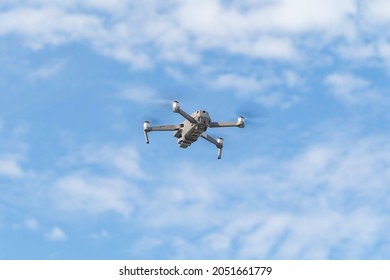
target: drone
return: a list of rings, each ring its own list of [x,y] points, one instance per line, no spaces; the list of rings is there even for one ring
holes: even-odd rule
[[[218,150],[218,159],[221,159],[223,144],[223,138],[214,139],[214,138],[205,133],[208,128],[234,127],[245,128],[245,118],[242,116],[238,117],[237,122],[212,122],[208,112],[204,110],[197,110],[190,115],[181,109],[178,101],[174,101],[172,104],[172,111],[179,114],[186,119],[183,122],[177,125],[169,125],[151,126],[149,121],[144,122],[143,128],[146,144],[149,144],[149,140],[148,133],[154,131],[173,131],[173,136],[178,138],[177,143],[181,148],[187,148],[201,137],[216,146]]]

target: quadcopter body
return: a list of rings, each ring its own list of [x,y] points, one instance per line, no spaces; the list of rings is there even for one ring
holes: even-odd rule
[[[152,131],[173,131],[173,136],[178,138],[177,142],[180,148],[187,148],[201,137],[215,145],[218,150],[218,159],[222,157],[223,139],[221,138],[215,139],[207,134],[206,131],[208,128],[229,127],[234,127],[245,128],[245,119],[241,115],[236,122],[212,122],[208,112],[204,110],[197,110],[190,115],[181,109],[178,101],[174,101],[172,104],[172,110],[185,118],[184,122],[177,125],[171,125],[151,126],[149,121],[144,121],[144,132],[146,143],[149,144],[149,140],[148,133]]]

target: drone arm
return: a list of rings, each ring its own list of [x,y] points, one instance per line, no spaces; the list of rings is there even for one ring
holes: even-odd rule
[[[227,127],[235,127],[244,128],[245,126],[245,121],[244,117],[240,116],[237,121],[238,122],[211,122],[209,125],[210,128]]]
[[[223,146],[223,145],[217,142],[218,141],[204,132],[201,135],[201,137],[215,145],[216,145],[217,148],[219,148]]]
[[[222,138],[218,138],[217,140],[210,136],[204,132],[201,135],[201,137],[215,145],[218,149],[218,159],[221,159],[222,153],[223,144],[223,140]]]
[[[163,125],[159,126],[153,126],[148,128],[147,131],[147,132],[154,131],[174,131],[179,129],[181,127],[178,125]]]
[[[238,127],[238,124],[235,122],[211,122],[209,126],[210,128],[227,127]]]
[[[180,114],[182,116],[190,122],[194,124],[198,123],[197,122],[194,118],[181,109],[178,101],[174,101],[172,105],[172,108],[173,112]]]
[[[152,131],[172,131],[179,130],[181,127],[181,125],[168,125],[154,126],[150,126],[150,122],[146,121],[144,123],[144,134],[146,143],[149,144],[149,140],[148,133]]]
[[[180,108],[179,111],[176,112],[178,113],[182,116],[189,121],[194,124],[198,123],[197,122],[194,118],[182,110]]]

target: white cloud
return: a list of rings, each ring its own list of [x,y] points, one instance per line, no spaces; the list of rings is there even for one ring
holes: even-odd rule
[[[46,238],[51,241],[63,241],[67,240],[67,236],[64,231],[60,228],[56,226],[57,227],[53,227],[46,235]]]
[[[293,42],[290,38],[283,37],[269,36],[261,36],[254,41],[242,42],[238,44],[230,43],[232,44],[227,46],[227,50],[230,52],[244,55],[244,57],[248,55],[255,58],[268,59],[272,59],[288,61],[293,61],[298,59],[299,57],[298,51],[296,49]]]
[[[184,225],[189,228],[196,228],[203,227],[202,221],[211,221],[215,218],[210,215],[213,208],[220,195],[213,190],[213,183],[208,176],[207,173],[202,176],[194,176],[194,170],[200,169],[189,163],[179,163],[179,171],[173,177],[171,172],[162,175],[163,179],[157,178],[158,182],[163,182],[152,196],[145,197],[142,202],[145,206],[141,212],[146,223],[153,227],[163,227],[180,225]],[[214,221],[217,223],[220,221]]]
[[[48,196],[54,203],[55,208],[68,213],[85,213],[89,215],[98,215],[108,212],[115,213],[127,217],[132,213],[142,195],[138,190],[137,183],[141,180],[147,179],[145,174],[140,165],[140,160],[138,152],[133,145],[116,146],[108,144],[104,145],[88,144],[75,151],[71,151],[66,157],[61,160],[59,166],[67,167],[66,172],[57,171],[48,182],[52,187],[48,192]]]
[[[365,67],[367,66],[372,67],[384,67],[388,71],[390,68],[390,44],[385,34],[376,36],[375,35],[375,39],[358,40],[354,40],[347,43],[343,43],[334,48],[338,56],[345,60],[351,65],[357,65]],[[382,29],[382,27],[379,27],[374,30]]]
[[[219,1],[203,1],[201,2],[183,1],[174,12],[176,19],[184,30],[193,37],[194,43],[200,50],[215,49],[223,50],[229,53],[245,55],[252,57],[287,60],[291,60],[297,58],[297,53],[294,45],[288,37],[280,36],[270,36],[268,32],[263,32],[262,28],[264,27],[261,21],[261,17],[254,12],[248,13],[241,13],[238,9],[224,7]]]
[[[289,95],[280,93],[282,92],[273,92],[255,97],[255,101],[267,107],[278,107],[284,109],[290,108],[292,106],[299,102],[299,97],[294,95],[290,96]]]
[[[143,171],[140,166],[140,157],[137,149],[132,145],[117,146],[106,144],[108,145],[91,145],[93,144],[84,146],[76,157],[82,162],[88,165],[94,164],[98,166],[108,167],[106,168],[112,169],[117,172],[122,176],[127,177],[133,177],[138,179],[146,177]]]
[[[293,71],[289,70],[287,70],[283,73],[283,77],[286,84],[289,88],[293,88],[301,86],[305,84],[305,82],[303,78],[297,73]]]
[[[92,234],[92,238],[95,239],[99,240],[102,239],[109,239],[111,236],[107,231],[103,229],[103,230],[100,231],[100,232]]]
[[[336,48],[338,54],[341,58],[346,59],[350,61],[368,61],[377,56],[377,49],[375,45],[371,43],[357,42],[349,42],[351,43],[342,44]]]
[[[388,68],[390,69],[390,43],[387,41],[382,40],[378,42],[378,47],[377,45],[378,51],[378,52],[380,56],[385,62]]]
[[[270,6],[262,11],[263,21],[269,26],[271,30],[275,28],[292,32],[317,31],[324,31],[330,33],[342,34],[346,25],[348,25],[350,16],[356,13],[355,1],[351,0],[347,0],[339,1],[335,0],[327,1],[318,1],[314,2],[309,0],[301,0],[295,1],[284,0],[273,2],[276,4]]]
[[[367,23],[375,26],[389,24],[390,22],[390,5],[388,1],[384,0],[371,0],[369,1],[363,1],[362,4],[362,9],[364,9],[364,14],[365,18],[364,19]],[[382,31],[386,33],[386,30],[382,30]]]
[[[147,104],[158,98],[158,96],[155,90],[151,88],[144,86],[129,86],[121,91],[119,94],[119,97],[130,101],[143,104]]]
[[[45,44],[56,45],[66,43],[70,41],[76,41],[82,39],[90,40],[104,31],[101,25],[99,18],[90,15],[79,13],[69,13],[56,7],[40,8],[24,8],[19,7],[0,14],[0,24],[2,27],[0,35],[8,35],[13,34],[25,36],[29,45],[35,48],[42,48]],[[52,24],[47,24],[49,22]]]
[[[331,259],[334,250],[341,255],[343,259],[358,259],[363,257],[368,249],[376,244],[374,239],[379,233],[384,221],[369,211],[365,210],[358,210],[351,213],[343,214],[331,211],[314,215],[310,214],[301,216],[279,215],[273,216],[262,223],[255,224],[252,230],[243,236],[234,236],[238,239],[242,246],[239,253],[239,258],[262,258],[267,255],[269,258],[284,259]],[[322,219],[316,215],[322,215]],[[362,228],[362,224],[367,225]]]
[[[195,239],[193,235],[189,238],[182,233],[162,239],[162,246],[169,246],[175,250],[177,258],[243,258],[310,259],[328,259],[334,257],[349,259],[357,259],[365,257],[383,258],[387,256],[375,245],[382,240],[388,241],[387,233],[389,221],[385,213],[388,208],[388,186],[390,182],[390,147],[386,135],[363,136],[343,134],[327,131],[327,138],[305,145],[293,155],[280,160],[265,157],[237,162],[233,166],[225,165],[218,167],[212,164],[200,166],[189,163],[178,163],[178,167],[181,171],[173,179],[168,171],[162,187],[150,198],[142,219],[153,229],[163,230],[174,227],[197,232]]]
[[[162,240],[155,236],[142,238],[143,243],[152,242],[150,250],[164,247],[168,242],[183,258],[212,256],[250,258],[330,258],[333,250],[342,250],[341,257],[352,258],[362,256],[364,250],[375,249],[375,241],[385,239],[388,219],[380,214],[388,210],[387,187],[390,181],[390,150],[385,137],[351,137],[344,141],[329,139],[323,142],[309,143],[293,155],[281,159],[259,158],[217,166],[212,163],[201,165],[185,162],[163,167],[163,178],[151,178],[157,186],[150,191],[135,186],[146,177],[136,148],[129,145],[87,145],[69,156],[72,160],[65,173],[54,171],[50,192],[54,202],[62,211],[98,215],[112,211],[128,218],[136,210],[143,222],[142,226],[161,231],[182,228],[193,232],[190,238],[179,231]],[[377,58],[390,60],[389,41],[377,31],[369,29],[367,35],[360,30],[360,19],[353,1],[308,1],[234,1],[230,4],[220,1],[149,1],[130,5],[122,1],[40,1],[15,1],[26,7],[10,5],[0,15],[1,36],[19,35],[32,48],[76,42],[88,43],[96,51],[138,68],[148,68],[160,62],[194,65],[202,63],[213,66],[212,59],[230,60],[229,55],[233,54],[235,60],[249,58],[256,66],[245,71],[214,69],[214,88],[222,90],[227,89],[250,95],[258,102],[270,107],[288,107],[298,100],[296,96],[287,96],[282,89],[301,87],[305,82],[296,70],[282,71],[279,77],[262,77],[255,70],[259,68],[260,60],[274,59],[288,62],[311,61],[310,56],[320,54],[323,48],[333,48],[336,40],[340,55],[368,59]],[[335,71],[323,80],[334,97],[349,105],[364,104],[376,99],[377,95],[370,81],[355,74]],[[20,157],[0,156],[0,176],[19,178],[25,175]],[[131,87],[124,90],[121,97],[142,104],[159,96],[153,90],[145,87]],[[51,240],[66,240],[66,234],[57,226],[46,235]],[[44,65],[37,74],[46,78],[62,68],[57,66]],[[372,6],[371,13],[378,14],[381,24],[387,25],[386,11],[379,11],[382,7],[375,1],[378,8]],[[166,67],[168,73],[181,80],[184,74]],[[110,235],[104,230],[92,235],[97,238],[104,238]],[[355,38],[359,31],[361,36],[375,38],[369,42]],[[33,220],[25,223],[25,227],[36,228]],[[172,177],[172,169],[179,171]],[[293,70],[294,62],[288,68]]]
[[[89,8],[96,9],[103,12],[107,13],[107,12],[121,15],[125,15],[126,10],[127,12],[128,5],[128,1],[126,0],[113,0],[109,1],[101,0],[84,0],[82,4]]]
[[[29,230],[36,231],[40,228],[40,226],[37,220],[32,218],[31,218],[24,220],[24,227]]]
[[[68,212],[84,212],[88,214],[98,214],[106,212],[115,212],[127,217],[133,210],[133,204],[136,190],[135,187],[130,184],[123,179],[119,178],[114,178],[84,174],[71,174],[60,178],[54,183],[54,187],[52,195],[58,207],[62,210]]]
[[[261,80],[256,77],[252,76],[247,76],[239,75],[232,73],[228,73],[226,74],[222,74],[218,76],[210,82],[211,86],[220,89],[232,89],[238,92],[243,93],[247,93],[256,92],[262,91],[278,82],[273,79],[265,79]]]
[[[266,76],[261,78],[254,76],[247,76],[231,73],[216,75],[218,76],[208,82],[211,87],[220,90],[232,90],[240,97],[251,97],[256,102],[268,107],[288,108],[297,103],[300,99],[295,95],[290,96],[286,93],[282,93],[283,91],[282,87],[287,85],[287,88],[292,88],[303,84],[301,79],[291,71],[286,71],[283,77],[278,77],[271,75],[264,75]],[[276,90],[273,88],[281,88],[280,90]]]
[[[181,82],[186,80],[185,77],[184,73],[179,70],[174,68],[175,67],[167,67],[166,66],[165,71],[170,77],[172,77],[178,81],[180,81]]]
[[[135,37],[127,31],[124,35],[118,27],[115,23],[109,27],[104,24],[104,18],[100,15],[84,12],[77,4],[66,6],[56,3],[49,5],[29,5],[25,6],[21,5],[7,10],[0,14],[0,24],[2,28],[0,31],[0,36],[15,35],[22,37],[27,45],[35,49],[40,49],[48,45],[58,45],[76,42],[87,42],[94,49],[103,54],[140,68],[145,68],[150,66],[150,61],[147,55],[133,46],[133,41],[130,39]]]
[[[21,229],[25,229],[31,231],[37,231],[40,229],[40,225],[39,223],[36,219],[32,218],[26,218],[22,223],[14,224],[12,226],[13,228],[18,230]]]
[[[21,178],[25,176],[26,174],[21,165],[22,158],[20,156],[16,155],[3,155],[1,156],[0,157],[0,176],[12,178]]]
[[[255,3],[251,2],[244,8],[237,2],[230,5],[225,5],[220,1],[203,1],[199,2],[183,1],[179,6],[176,13],[181,26],[193,36],[195,44],[203,49],[217,48],[232,53],[237,53],[247,56],[271,59],[294,60],[299,57],[299,45],[295,39],[296,35],[308,33],[312,35],[319,34],[321,40],[327,37],[342,36],[354,36],[354,26],[349,17],[354,14],[356,9],[354,1],[350,0],[342,1],[315,1],[301,0],[299,1],[280,1]]]
[[[134,253],[135,256],[140,256],[140,258],[146,258],[152,254],[153,254],[153,251],[160,249],[161,249],[160,245],[164,245],[161,239],[157,237],[150,237],[144,236],[134,244],[131,249]]]
[[[4,120],[0,118],[0,177],[12,179],[23,179],[29,176],[34,176],[34,172],[25,167],[26,163],[28,160],[27,153],[28,143],[23,139],[26,134],[29,130],[28,125],[23,124],[19,124],[10,127]]]
[[[301,0],[292,2],[287,0],[270,2],[248,2],[244,3],[232,1],[228,4],[221,1],[148,1],[135,4],[119,0],[107,2],[101,1],[70,1],[65,4],[59,1],[23,1],[8,5],[8,9],[0,14],[1,35],[20,35],[31,47],[40,48],[48,44],[53,45],[82,41],[87,42],[97,51],[138,68],[148,68],[160,60],[190,64],[199,63],[206,52],[215,50],[251,58],[274,59],[291,62],[301,58],[302,48],[306,48],[310,51],[311,45],[306,45],[306,39],[301,41],[300,36],[310,34],[318,44],[323,45],[337,37],[353,37],[356,28],[352,16],[356,14],[356,5],[353,0],[333,1],[317,1]]]
[[[58,62],[54,62],[47,64],[43,65],[40,67],[32,71],[31,76],[34,80],[36,78],[43,79],[47,79],[53,76],[58,74],[64,67],[66,63],[63,61],[56,61]]]
[[[85,43],[99,53],[113,58],[129,65],[135,69],[148,69],[162,62],[169,69],[173,62],[193,66],[208,64],[217,67],[220,56],[210,56],[209,53],[223,54],[224,64],[228,56],[293,63],[291,65],[314,64],[329,58],[321,54],[321,50],[329,50],[333,54],[342,58],[352,59],[385,61],[389,65],[386,28],[390,21],[386,20],[387,2],[382,0],[358,2],[353,0],[331,1],[290,0],[270,1],[232,1],[228,3],[216,0],[198,1],[143,1],[135,4],[120,0],[107,2],[103,1],[52,1],[43,0],[39,1],[9,1],[4,11],[0,13],[0,36],[17,35],[28,45],[34,48],[77,42]],[[232,63],[228,57],[228,64]]]
[[[230,5],[225,5],[220,1],[215,0],[213,1],[199,1],[195,3],[191,1],[183,1],[179,7],[178,14],[184,27],[196,34],[204,34],[205,36],[222,38],[231,36],[237,38],[258,32],[267,32],[271,31],[282,32],[301,32],[331,29],[334,32],[340,32],[339,24],[348,22],[348,16],[355,13],[355,4],[353,0],[337,1],[318,1],[314,3],[309,0],[300,0],[292,2],[287,0],[269,2],[249,2],[244,9],[241,5],[246,3],[233,3]],[[240,34],[243,30],[246,33]]]
[[[367,104],[378,99],[377,93],[371,87],[370,82],[362,78],[352,74],[348,73],[334,73],[326,76],[324,83],[331,88],[331,92],[334,96],[336,98],[348,105]]]

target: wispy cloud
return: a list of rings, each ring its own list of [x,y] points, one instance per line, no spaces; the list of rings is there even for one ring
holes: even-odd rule
[[[53,227],[46,235],[46,238],[51,241],[63,241],[67,240],[67,236],[64,231],[60,228],[56,226],[57,227]]]
[[[110,107],[120,112],[137,112],[139,106],[164,101],[159,90],[174,79],[197,92],[191,96],[220,107],[226,101],[209,96],[210,92],[227,92],[233,99],[225,103],[232,107],[238,99],[265,106],[274,116],[271,130],[259,132],[252,129],[242,131],[251,139],[254,152],[248,153],[246,139],[235,146],[236,156],[217,162],[178,156],[173,158],[169,147],[164,147],[165,158],[157,160],[153,152],[144,153],[136,137],[125,144],[117,139],[134,135],[128,130],[108,131],[102,140],[97,134],[81,134],[72,150],[49,151],[43,161],[38,149],[56,137],[39,138],[36,123],[31,128],[33,137],[23,142],[19,139],[27,132],[22,128],[8,130],[8,123],[0,122],[0,144],[7,152],[0,151],[0,180],[2,196],[1,210],[11,204],[39,219],[22,219],[18,226],[29,234],[36,231],[52,241],[68,240],[68,235],[60,226],[46,227],[40,213],[71,226],[76,218],[97,219],[107,224],[88,230],[87,236],[93,239],[116,241],[114,229],[108,223],[138,229],[126,244],[133,253],[143,246],[148,254],[171,258],[389,258],[389,219],[385,214],[389,212],[390,150],[385,122],[374,120],[383,126],[350,132],[348,120],[332,129],[318,129],[315,133],[307,126],[291,134],[274,132],[285,129],[287,122],[309,122],[316,127],[321,121],[316,114],[296,112],[324,109],[301,94],[306,91],[327,92],[331,98],[318,98],[327,101],[332,98],[348,106],[336,106],[342,110],[360,113],[369,106],[376,110],[378,104],[390,104],[374,75],[356,67],[368,63],[378,72],[390,64],[388,5],[386,1],[323,0],[237,1],[203,0],[165,1],[151,0],[134,3],[129,1],[94,1],[4,0],[6,4],[0,13],[0,38],[11,38],[19,45],[34,49],[34,59],[42,58],[45,48],[72,44],[81,46],[87,59],[100,59],[87,53],[89,49],[129,66],[138,83],[133,84],[115,72],[110,78],[117,84],[126,85],[114,97],[106,95],[104,101],[91,95],[91,106]],[[51,59],[31,69],[30,78],[47,79],[58,75],[72,61]],[[306,98],[299,110],[273,110],[290,108]],[[121,71],[115,63],[106,63],[110,69]],[[29,144],[33,144],[31,160],[26,151]],[[52,136],[59,131],[44,131],[45,135]],[[151,77],[156,84],[142,84]],[[136,132],[142,142],[142,127]],[[58,48],[52,53],[59,54],[63,48]],[[107,90],[96,83],[96,88]],[[372,131],[381,129],[381,135]]]
[[[388,69],[390,69],[390,44],[385,40],[380,40],[377,47],[380,58],[384,60]]]
[[[268,79],[266,78],[262,80],[256,77],[252,76],[248,76],[238,75],[234,73],[229,73],[227,74],[223,74],[219,75],[216,79],[211,82],[211,85],[216,88],[223,89],[232,89],[236,91],[246,93],[259,92],[265,89],[270,87],[279,81],[275,79]]]
[[[103,1],[69,1],[65,4],[58,1],[21,1],[14,3],[8,2],[7,8],[0,13],[1,36],[17,35],[31,48],[43,48],[48,45],[59,45],[82,42],[97,52],[129,65],[134,69],[150,70],[157,65],[164,64],[168,74],[181,80],[191,79],[192,73],[173,71],[171,66],[177,64],[195,68],[200,65],[207,65],[219,73],[214,86],[239,88],[243,91],[255,91],[264,87],[264,79],[258,78],[258,67],[253,66],[246,72],[253,74],[247,75],[233,66],[237,58],[244,60],[272,61],[288,65],[293,69],[298,66],[316,65],[319,61],[333,62],[325,53],[329,51],[337,58],[363,62],[371,61],[388,66],[390,65],[390,53],[385,32],[378,32],[390,23],[386,19],[386,1],[381,0],[360,2],[351,0],[335,1],[317,1],[301,0],[293,2],[285,0],[272,2],[240,1],[230,1],[228,4],[217,0],[207,1],[150,1],[135,4],[117,0],[108,4]],[[299,97],[294,96],[286,100],[282,90],[273,90],[270,99],[263,95],[258,98],[259,102],[273,106],[281,103],[283,108],[289,107],[296,103]],[[142,103],[154,96],[155,91],[141,86],[123,90],[123,97],[136,102]],[[60,70],[61,64],[53,64],[37,70],[36,76],[45,77]],[[286,86],[298,82],[291,74],[285,78]],[[348,102],[353,102],[351,96],[345,93],[337,95]],[[223,72],[227,65],[233,71]]]
[[[104,31],[98,18],[90,15],[79,13],[69,13],[60,7],[46,7],[37,8],[18,6],[13,9],[5,11],[0,14],[0,22],[3,27],[0,34],[5,35],[14,34],[26,37],[28,44],[34,48],[42,48],[47,44],[56,45],[83,39],[92,39],[93,35]],[[46,23],[51,21],[51,25]]]
[[[352,0],[338,1],[336,6],[334,1],[325,1],[317,2],[315,6],[311,1],[302,0],[297,2],[284,1],[261,3],[249,2],[244,4],[235,2],[228,6],[224,5],[219,1],[203,1],[195,4],[190,1],[185,1],[178,6],[176,14],[185,30],[194,36],[196,43],[202,48],[208,48],[212,47],[226,50],[231,53],[238,53],[261,58],[278,58],[286,60],[295,59],[299,52],[297,47],[292,39],[295,34],[309,33],[315,31],[319,31],[334,35],[343,34],[343,29],[338,27],[348,25],[349,21],[348,16],[356,11]],[[280,35],[278,36],[266,36],[271,33]]]
[[[25,177],[26,173],[23,169],[21,163],[23,159],[18,155],[0,155],[0,176],[11,178],[20,178]]]
[[[335,98],[343,102],[348,105],[355,105],[371,103],[379,98],[378,94],[372,88],[370,82],[362,78],[357,76],[350,73],[334,73],[326,77],[324,83],[331,88],[331,92]]]
[[[64,61],[58,61],[54,62],[41,66],[35,70],[30,74],[31,78],[36,79],[47,79],[53,76],[58,74],[64,67],[66,64],[66,62]]]
[[[36,231],[40,228],[40,226],[37,220],[32,218],[29,218],[24,221],[24,227],[29,230]]]
[[[81,4],[71,1],[67,5],[57,2],[42,2],[34,3],[29,1],[22,4],[9,4],[8,9],[2,12],[0,16],[2,35],[15,34],[25,37],[28,44],[37,48],[43,47],[47,44],[54,45],[78,41],[88,41],[93,48],[102,53],[139,68],[151,67],[156,59],[191,64],[201,61],[203,53],[214,50],[255,58],[288,61],[293,61],[301,57],[301,47],[310,48],[299,36],[306,34],[320,39],[325,44],[332,38],[353,36],[357,28],[350,17],[356,14],[356,2],[351,0],[335,1],[317,1],[315,5],[310,1],[306,0],[295,1],[293,5],[288,1],[282,1],[262,3],[248,2],[244,4],[234,1],[227,5],[217,0],[192,3],[192,1],[149,1],[135,5],[120,1],[111,2],[107,4],[100,1],[85,1]],[[83,8],[98,11],[95,15],[91,13],[83,12]],[[101,11],[110,21],[98,15]],[[75,12],[75,7],[80,7],[79,12]],[[50,25],[44,24],[51,21]]]
[[[353,41],[348,43],[342,44],[335,48],[336,51],[341,58],[349,61],[360,62],[370,62],[373,58],[377,57],[377,47],[376,45],[372,43],[362,42],[358,40]]]
[[[389,7],[389,3],[385,0],[373,0],[371,1],[363,1],[361,5],[365,12],[364,15],[365,16],[364,20],[368,23],[373,26],[381,26],[386,25],[390,23],[389,16],[390,16]]]
[[[140,165],[140,161],[141,159],[138,150],[131,144],[120,145],[111,143],[103,144],[90,143],[85,145],[79,149],[71,152],[60,162],[72,166],[72,165],[80,170],[91,168],[103,168],[114,173],[116,173],[122,177],[128,177],[136,179],[145,178],[145,174]]]
[[[104,239],[108,239],[112,237],[111,236],[107,231],[103,229],[103,230],[100,231],[100,232],[92,234],[92,238],[98,240]]]
[[[151,198],[146,213],[145,221],[149,221],[151,227],[161,230],[174,227],[197,230],[197,239],[188,239],[183,234],[163,240],[164,245],[175,250],[178,258],[200,258],[221,257],[238,258],[327,259],[335,257],[342,258],[382,258],[387,255],[382,251],[374,249],[378,240],[387,240],[388,218],[380,213],[388,211],[387,197],[382,195],[388,192],[390,163],[389,159],[390,149],[385,136],[362,137],[354,135],[342,136],[329,132],[328,137],[317,142],[307,144],[293,155],[281,161],[269,158],[253,158],[249,161],[238,163],[233,167],[192,166],[188,163],[179,166],[185,166],[174,180],[170,180],[168,175],[164,185],[155,195],[156,199]],[[192,171],[202,172],[201,179]],[[174,183],[180,180],[180,186]],[[362,224],[367,225],[363,230]]]
[[[13,227],[15,229],[25,229],[29,231],[34,231],[34,232],[38,231],[41,227],[38,221],[34,218],[26,218],[22,223],[14,224]]]
[[[236,93],[236,95],[242,98],[251,98],[256,102],[268,107],[288,108],[295,104],[299,101],[299,97],[294,94],[289,95],[285,93],[293,88],[304,86],[304,83],[302,79],[292,71],[286,71],[280,78],[274,75],[266,74],[263,77],[239,75],[234,73],[221,74],[208,82],[213,89],[224,90],[231,90]]]
[[[300,98],[299,97],[295,95],[289,96],[279,91],[275,91],[265,95],[261,95],[254,98],[255,101],[267,107],[278,107],[284,109],[290,108],[292,106],[298,103]]]
[[[19,124],[12,126],[8,123],[0,119],[0,178],[5,178],[18,180],[34,176],[34,172],[28,168],[28,141],[24,138],[29,132],[29,126],[25,124]]]
[[[111,212],[118,213],[126,217],[133,211],[132,201],[134,201],[135,189],[133,185],[120,178],[114,178],[84,174],[70,174],[59,178],[54,184],[54,187],[52,195],[54,200],[61,211],[72,213],[76,213],[83,212],[87,214],[100,214],[106,212]]]
[[[345,214],[329,211],[312,215],[297,216],[283,215],[277,215],[265,220],[264,223],[253,224],[253,229],[243,236],[235,236],[243,246],[239,252],[240,257],[247,258],[261,258],[265,256],[269,258],[284,259],[298,258],[301,259],[332,259],[332,255],[341,251],[344,258],[354,258],[365,255],[367,250],[373,246],[372,237],[381,234],[380,229],[383,225],[384,221],[377,217],[375,214],[365,210],[359,210],[352,213]],[[361,222],[367,225],[363,230],[361,227]],[[323,220],[316,215],[323,215]]]
[[[124,89],[119,93],[119,97],[130,101],[142,104],[148,103],[152,102],[158,98],[158,94],[157,93],[154,89],[144,86],[129,86]]]

